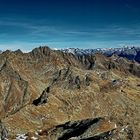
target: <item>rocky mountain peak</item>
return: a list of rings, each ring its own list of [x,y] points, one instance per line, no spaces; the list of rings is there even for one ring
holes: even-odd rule
[[[15,54],[23,54],[23,53],[20,49],[16,49],[18,50],[14,51]]]
[[[48,46],[41,47],[41,46],[38,48],[36,48],[31,51],[31,53],[32,55],[37,57],[44,56],[44,55],[47,56],[50,54],[51,50]]]

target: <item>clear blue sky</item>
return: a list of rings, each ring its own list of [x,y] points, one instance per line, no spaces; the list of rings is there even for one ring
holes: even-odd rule
[[[14,50],[19,48],[23,50],[30,50],[34,47],[37,47],[41,45],[47,45],[53,48],[67,48],[72,47],[87,48],[110,47],[116,47],[124,45],[140,45],[140,0],[0,0],[0,50],[9,49]]]

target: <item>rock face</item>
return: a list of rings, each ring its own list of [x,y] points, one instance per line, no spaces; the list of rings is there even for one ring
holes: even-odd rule
[[[26,80],[22,79],[18,72],[12,68],[11,64],[9,63],[5,57],[3,57],[1,58],[0,77],[0,87],[1,97],[0,99],[2,104],[0,106],[1,106],[0,115],[2,117],[6,115],[6,116],[14,113],[24,106],[29,100],[28,97],[28,82]]]
[[[0,120],[0,139],[3,140],[7,139],[8,137],[8,132],[5,127]]]
[[[140,134],[140,117],[140,64],[115,55],[107,57],[100,53],[78,56],[70,53],[59,51],[54,51],[47,47],[39,47],[28,53],[24,53],[19,50],[14,52],[8,51],[2,52],[0,55],[0,116],[8,132],[8,137],[11,139],[19,139],[20,136],[29,139],[42,139],[44,140],[49,139],[53,140],[60,139],[76,139],[80,140],[89,139],[109,139],[116,140],[120,139],[129,140],[139,140]]]
[[[42,104],[47,103],[48,94],[50,90],[50,87],[47,87],[42,93],[39,98],[33,101],[33,104],[37,106]]]
[[[94,119],[90,119],[67,122],[64,124],[59,125],[57,126],[53,129],[49,131],[48,132],[48,138],[55,140],[62,140],[75,139],[79,140],[86,139],[102,139],[106,138],[106,139],[110,137],[112,132],[115,130],[115,124],[111,123],[110,123],[107,121],[103,120],[103,118],[96,118]],[[105,131],[103,129],[98,130],[100,126],[101,127],[105,127],[107,124],[109,129]]]

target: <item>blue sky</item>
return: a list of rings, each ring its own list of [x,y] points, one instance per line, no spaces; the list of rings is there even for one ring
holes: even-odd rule
[[[27,51],[35,47],[42,45],[47,45],[53,48],[68,48],[72,47],[77,48],[77,47],[81,48],[118,47],[125,45],[133,45],[140,46],[140,0],[0,0],[0,49],[3,50],[9,49],[13,50],[20,49]]]

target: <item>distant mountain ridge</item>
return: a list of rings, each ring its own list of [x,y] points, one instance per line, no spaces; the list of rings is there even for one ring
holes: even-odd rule
[[[140,47],[130,46],[132,47],[126,46],[127,47],[117,48],[105,48],[89,49],[83,49],[75,48],[77,49],[73,48],[65,49],[60,50],[66,53],[71,53],[75,55],[87,55],[91,54],[100,53],[110,57],[110,56],[114,55],[118,55],[118,56],[126,58],[130,60],[134,60],[138,62],[139,64],[140,62]]]

